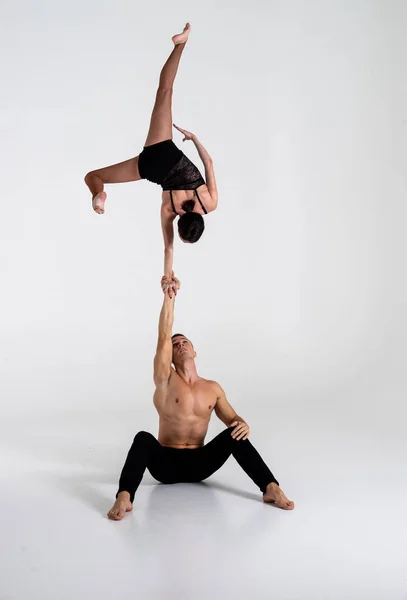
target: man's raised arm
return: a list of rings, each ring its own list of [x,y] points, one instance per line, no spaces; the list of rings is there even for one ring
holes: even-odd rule
[[[175,295],[171,287],[165,287],[165,278],[163,278],[162,283],[164,291],[164,300],[160,315],[159,322],[158,340],[156,354],[154,360],[154,381],[157,387],[167,385],[171,373],[172,355],[172,342],[171,338],[174,319],[174,311]]]

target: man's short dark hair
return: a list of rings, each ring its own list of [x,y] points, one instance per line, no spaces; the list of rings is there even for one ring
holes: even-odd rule
[[[184,338],[193,346],[192,342],[183,334],[179,333],[175,333],[177,334],[172,335],[171,341],[172,340],[176,337],[182,337]]]

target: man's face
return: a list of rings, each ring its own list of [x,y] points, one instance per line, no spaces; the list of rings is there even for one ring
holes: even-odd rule
[[[193,359],[195,356],[195,352],[191,342],[187,338],[183,336],[177,336],[172,339],[173,355],[173,362],[183,362],[188,359]]]

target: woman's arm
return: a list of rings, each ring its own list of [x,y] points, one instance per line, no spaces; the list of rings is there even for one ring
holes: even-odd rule
[[[171,277],[173,269],[173,246],[174,238],[173,223],[175,216],[169,215],[166,209],[163,206],[161,209],[161,221],[164,243],[164,275],[167,277]]]
[[[212,159],[207,151],[198,139],[196,135],[175,125],[173,126],[184,135],[183,141],[192,140],[205,167],[205,174],[206,184],[213,203],[211,207],[211,211],[217,207],[218,201],[218,194]]]
[[[211,208],[212,210],[216,209],[218,202],[218,195],[217,188],[212,159],[207,151],[195,135],[193,135],[192,140],[197,149],[199,155],[204,165],[205,169],[205,178],[207,187],[212,200],[212,204]]]
[[[190,140],[191,139],[196,147],[199,155],[202,161],[205,166],[212,163],[212,159],[207,151],[199,140],[195,134],[190,134],[191,136]]]

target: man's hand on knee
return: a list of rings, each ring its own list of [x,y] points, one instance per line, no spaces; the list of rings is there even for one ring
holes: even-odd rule
[[[240,440],[245,440],[249,437],[250,433],[250,428],[248,424],[244,422],[236,421],[235,421],[229,426],[231,427],[235,427],[231,434],[233,439]]]

